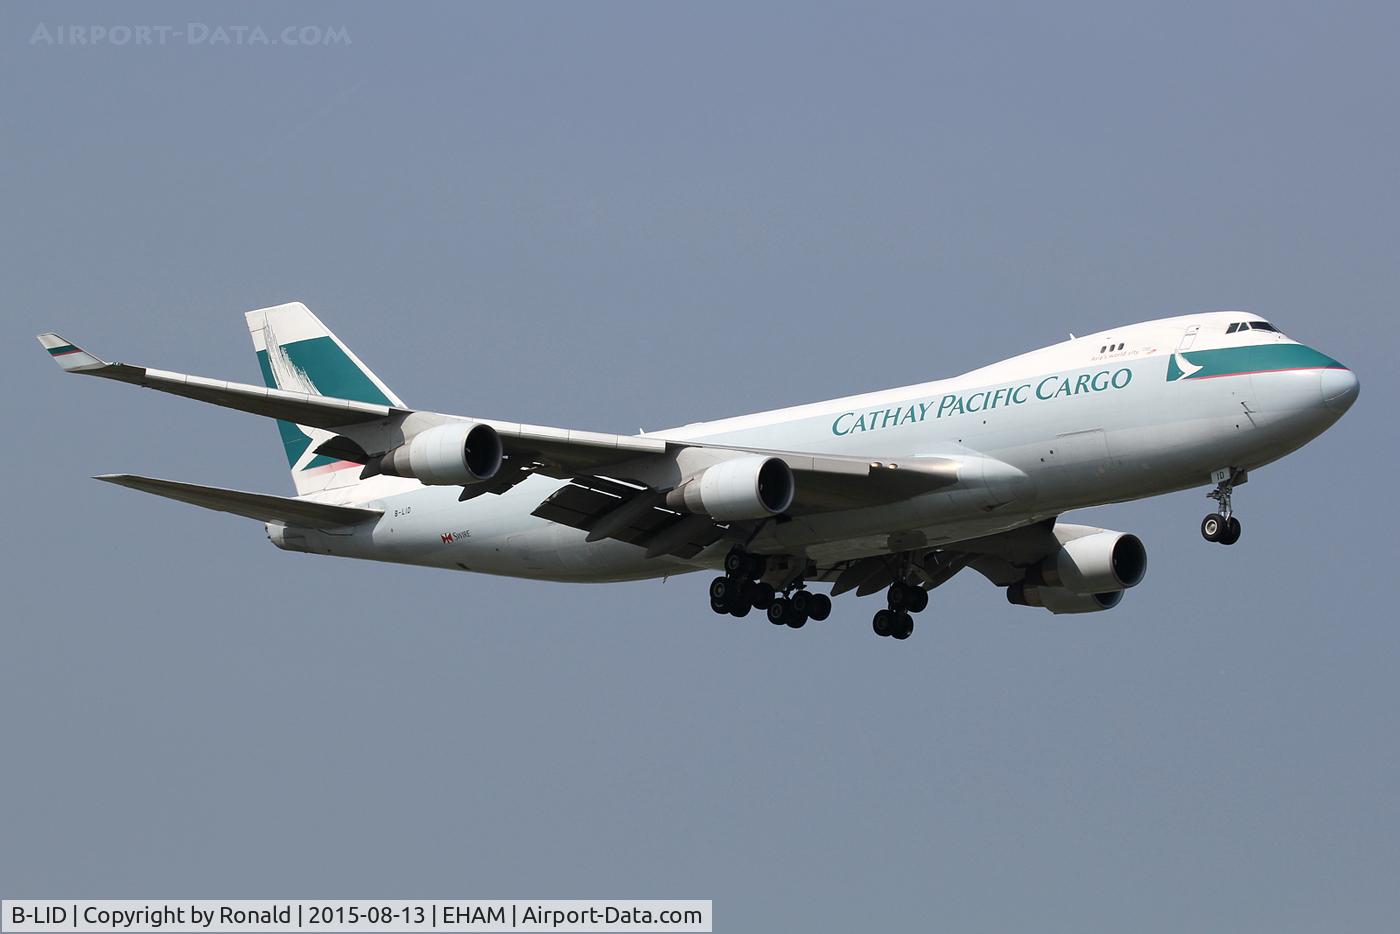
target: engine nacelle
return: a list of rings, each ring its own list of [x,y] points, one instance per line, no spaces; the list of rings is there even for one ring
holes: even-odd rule
[[[1096,595],[1128,589],[1138,584],[1144,578],[1147,562],[1146,549],[1136,535],[1106,530],[1098,530],[1064,542],[1059,550],[1037,565],[1027,576],[1027,584],[1064,590],[1077,595]]]
[[[795,493],[795,480],[789,465],[778,457],[746,456],[718,462],[688,479],[668,495],[667,504],[695,513],[707,515],[722,521],[763,518],[784,512],[791,506]]]
[[[436,426],[416,434],[408,442],[384,454],[379,464],[379,472],[393,476],[414,478],[427,485],[468,485],[492,479],[500,468],[503,457],[502,443],[495,429],[488,425],[469,422],[455,422]]]
[[[1100,593],[1078,594],[1060,587],[1040,586],[1022,583],[1016,583],[1007,588],[1008,602],[1017,605],[1042,607],[1057,615],[1096,612],[1113,608],[1121,602],[1123,595],[1121,590]]]

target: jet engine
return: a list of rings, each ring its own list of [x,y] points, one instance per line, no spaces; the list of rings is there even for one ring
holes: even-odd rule
[[[784,512],[791,506],[795,493],[795,480],[788,464],[778,457],[744,456],[713,464],[686,480],[667,496],[668,505],[723,521],[764,518]]]
[[[490,425],[468,422],[454,422],[436,426],[416,434],[407,442],[382,455],[378,463],[378,472],[393,476],[415,478],[427,485],[468,485],[488,480],[495,476],[503,461],[503,447],[497,432]]]
[[[1144,578],[1147,562],[1146,550],[1139,538],[1131,534],[1099,529],[1083,529],[1086,533],[1063,542],[1059,550],[1031,569],[1026,578],[1027,585],[1045,588],[1059,588],[1071,594],[1092,596],[1125,590],[1138,584]],[[1056,527],[1058,532],[1084,527]]]
[[[1007,588],[1007,597],[1011,604],[1042,607],[1057,615],[1062,614],[1097,612],[1113,608],[1121,602],[1123,595],[1121,590],[1100,593],[1078,594],[1061,587],[1042,586],[1017,583]]]

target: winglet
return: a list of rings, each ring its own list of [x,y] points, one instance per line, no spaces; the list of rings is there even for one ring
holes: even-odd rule
[[[107,363],[82,349],[64,338],[52,332],[46,332],[38,335],[37,339],[47,352],[65,371],[82,370],[105,366]]]

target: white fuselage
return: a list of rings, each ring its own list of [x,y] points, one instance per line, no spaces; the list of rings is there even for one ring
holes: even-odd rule
[[[1254,470],[1296,449],[1332,425],[1356,396],[1356,378],[1339,363],[1272,330],[1229,331],[1232,324],[1259,319],[1246,313],[1218,312],[1147,322],[1070,340],[944,380],[650,433],[649,437],[763,449],[857,456],[882,463],[914,462],[921,457],[958,457],[963,463],[956,486],[878,507],[810,514],[764,525],[747,547],[757,553],[801,555],[825,565],[868,555],[932,547],[1012,529],[1077,508],[1139,498],[1205,484],[1216,469]],[[730,543],[718,543],[689,560],[645,557],[643,548],[613,539],[585,542],[585,533],[530,515],[564,481],[536,476],[503,493],[459,502],[456,487],[428,487],[390,476],[327,490],[316,500],[383,509],[381,520],[342,534],[268,527],[274,542],[295,550],[540,579],[602,581],[646,578],[718,566]]]

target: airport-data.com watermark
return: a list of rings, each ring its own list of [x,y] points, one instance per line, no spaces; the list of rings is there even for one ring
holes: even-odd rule
[[[27,43],[36,47],[146,47],[179,45],[201,47],[296,47],[349,46],[352,40],[345,25],[295,25],[268,27],[257,25],[192,22],[180,24],[53,24],[40,22],[32,32]]]

